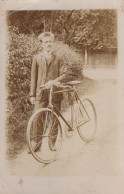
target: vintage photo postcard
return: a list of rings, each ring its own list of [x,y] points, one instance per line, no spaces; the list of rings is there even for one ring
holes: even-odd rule
[[[0,160],[0,194],[17,193],[52,193],[74,193],[78,194],[82,193],[89,194],[89,193],[120,194],[124,192],[123,182],[124,178],[124,169],[123,165],[124,161],[123,153],[124,149],[124,133],[123,127],[124,121],[123,117],[124,113],[124,66],[124,40],[123,36],[124,32],[124,5],[123,1],[94,1],[94,3],[90,1],[45,1],[11,1],[5,0],[0,2],[0,9],[1,13],[0,24],[0,38],[1,42],[0,49],[1,62],[0,71],[0,90],[1,98],[0,107],[1,119],[0,146],[1,155]]]

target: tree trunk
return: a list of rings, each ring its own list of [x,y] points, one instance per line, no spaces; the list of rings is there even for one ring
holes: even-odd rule
[[[46,30],[45,19],[44,20],[44,33]]]
[[[88,57],[87,48],[85,48],[85,68],[87,68],[88,62],[87,64],[88,59],[87,61]]]
[[[51,21],[50,28],[50,32],[53,32],[54,19],[55,12],[53,11],[52,10]]]
[[[64,22],[64,26],[63,27],[64,33],[63,42],[66,43],[70,33],[70,30],[69,32],[67,25],[68,27],[68,23],[71,18],[72,15],[74,11],[73,9],[68,15],[65,21]]]

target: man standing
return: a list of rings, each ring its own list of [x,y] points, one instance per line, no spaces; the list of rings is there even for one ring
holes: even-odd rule
[[[31,89],[30,94],[31,98],[30,99],[31,103],[35,105],[34,110],[35,111],[40,108],[44,108],[47,107],[48,103],[48,96],[46,92],[44,90],[42,93],[40,87],[45,84],[47,88],[51,88],[49,87],[53,84],[56,84],[56,82],[62,82],[66,80],[66,74],[67,68],[63,61],[63,57],[54,52],[53,45],[54,47],[54,37],[53,33],[49,32],[43,32],[45,33],[41,33],[38,38],[40,41],[42,45],[43,51],[39,54],[35,55],[33,59],[31,73]],[[56,107],[60,110],[61,102],[61,101],[63,98],[63,97],[62,93],[58,93],[53,95],[53,101]],[[56,139],[55,137],[52,141],[51,139],[50,148],[53,152],[54,151],[56,150],[55,143]],[[42,132],[40,132],[37,128],[37,134]],[[34,150],[34,151],[38,151],[39,147]],[[57,131],[53,133],[57,133]]]

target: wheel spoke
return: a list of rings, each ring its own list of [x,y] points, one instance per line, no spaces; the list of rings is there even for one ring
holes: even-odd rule
[[[36,144],[35,148],[39,146],[41,144],[42,140],[41,140],[37,143]]]
[[[34,139],[31,140],[35,141],[43,137],[43,135],[38,135],[32,138]]]

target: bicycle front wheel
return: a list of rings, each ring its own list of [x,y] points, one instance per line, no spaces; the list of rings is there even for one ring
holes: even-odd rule
[[[93,140],[96,132],[97,124],[97,117],[95,108],[92,102],[88,99],[84,99],[81,101],[80,99],[78,102],[77,120],[77,129],[80,136],[85,142],[89,142]]]
[[[61,149],[62,143],[62,130],[60,122],[58,117],[57,114],[50,109],[48,108],[42,108],[38,110],[31,116],[31,117],[28,123],[27,132],[27,142],[31,153],[37,161],[41,162],[42,163],[49,163],[55,160],[57,156]]]

